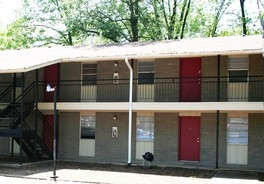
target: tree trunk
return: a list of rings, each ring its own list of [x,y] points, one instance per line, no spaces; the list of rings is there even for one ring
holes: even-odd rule
[[[68,31],[68,41],[69,45],[73,45],[72,36],[72,35],[70,31]]]
[[[220,19],[221,13],[223,9],[225,2],[225,0],[222,0],[220,5],[214,18],[214,19],[211,31],[210,30],[209,36],[214,37],[216,36],[216,32],[218,24]]]
[[[179,23],[180,21],[180,23],[176,29],[175,36],[176,39],[178,39],[180,35],[180,30],[182,25],[182,21],[184,16],[185,7],[186,9],[187,0],[184,0],[182,9],[180,15]]]
[[[247,35],[246,21],[245,12],[245,7],[244,6],[245,0],[240,0],[241,13],[242,17],[242,27],[243,35]]]
[[[182,28],[180,38],[182,39],[184,37],[184,33],[186,25],[187,19],[190,9],[191,0],[189,0],[186,8],[183,21],[182,26]]]
[[[139,0],[135,0],[135,2],[132,1],[134,0],[130,0],[129,3],[130,12],[131,14],[130,19],[132,34],[132,40],[130,41],[135,42],[137,42],[139,40],[138,33],[138,22],[139,6]]]

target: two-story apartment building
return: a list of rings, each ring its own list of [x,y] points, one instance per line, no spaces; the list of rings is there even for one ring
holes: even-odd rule
[[[113,45],[69,47],[39,48],[0,52],[0,154],[4,155],[19,154],[21,163],[23,155],[37,160],[41,158],[52,158],[54,127],[55,118],[57,123],[57,151],[59,159],[83,160],[89,162],[119,163],[138,164],[142,162],[142,155],[148,151],[153,153],[155,158],[153,164],[179,167],[187,165],[215,168],[221,167],[230,168],[263,170],[264,136],[264,79],[263,40],[261,36],[232,36],[234,37],[201,38],[153,42],[131,43]],[[48,84],[53,88],[57,88],[52,93],[45,90]]]

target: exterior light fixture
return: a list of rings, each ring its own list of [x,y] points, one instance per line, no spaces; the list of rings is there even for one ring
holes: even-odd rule
[[[117,118],[116,114],[114,117],[113,115],[113,120],[116,120]]]
[[[116,68],[118,66],[118,62],[115,62],[114,65]]]

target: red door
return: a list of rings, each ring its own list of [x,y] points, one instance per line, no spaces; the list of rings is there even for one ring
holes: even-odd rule
[[[180,101],[185,102],[197,102],[201,101],[201,86],[200,82],[201,78],[201,58],[184,58],[180,59]]]
[[[180,117],[179,136],[179,160],[194,161],[199,161],[200,159],[200,117]]]
[[[44,115],[44,118],[45,120],[43,124],[43,128],[42,131],[43,135],[43,139],[45,143],[49,148],[49,149],[53,151],[53,143],[54,135],[53,137],[54,131],[54,116],[52,115]]]
[[[51,87],[53,88],[53,87],[58,85],[59,77],[59,64],[53,64],[55,65],[51,65],[44,68],[44,78],[45,84],[44,84],[45,90],[46,88],[47,84],[50,84]],[[44,89],[44,101],[49,102],[53,102],[54,100],[54,96],[53,92],[46,92],[46,90],[45,91]]]

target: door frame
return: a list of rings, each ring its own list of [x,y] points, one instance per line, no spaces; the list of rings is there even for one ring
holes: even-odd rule
[[[180,77],[180,86],[179,101],[184,102],[200,102],[201,100],[201,87],[202,67],[202,59],[199,57],[195,57],[191,58],[180,58],[180,73],[179,71]],[[185,66],[187,66],[182,64],[187,62],[195,62],[195,64],[196,68],[192,67],[195,65],[189,65],[187,69]],[[185,70],[189,71],[189,68],[192,68],[191,74],[186,75],[186,73],[183,77],[183,74]],[[189,92],[190,99],[184,99],[187,98],[182,96],[187,93],[188,94]],[[187,86],[187,91],[183,91],[186,90],[186,82],[190,82],[193,83],[189,86]],[[194,91],[196,91],[195,95],[193,95]],[[185,88],[184,86],[185,83]],[[195,86],[193,85],[196,84]]]
[[[199,116],[179,116],[179,123],[178,136],[179,134],[178,141],[178,146],[179,144],[178,151],[178,160],[181,161],[195,162],[199,162],[200,160],[200,154],[201,146],[200,142],[201,138],[201,117]],[[197,141],[198,144],[195,156],[191,159],[183,159],[182,152],[182,135],[181,128],[184,121],[188,121],[190,122],[190,119],[192,119],[191,121],[195,121],[194,122],[192,125],[193,128],[196,127],[197,127],[196,132],[198,136],[199,137],[193,138],[193,142],[196,141]],[[197,123],[198,123],[198,126],[193,126],[193,125]]]

